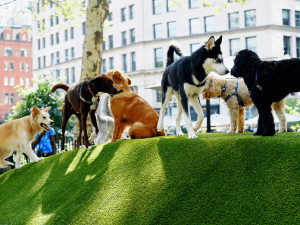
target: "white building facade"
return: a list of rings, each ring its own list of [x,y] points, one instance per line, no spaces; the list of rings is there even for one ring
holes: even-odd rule
[[[129,75],[132,80],[132,87],[138,94],[144,98],[158,111],[161,105],[159,97],[159,92],[149,88],[160,82],[166,62],[166,55],[169,45],[174,42],[179,46],[185,55],[189,55],[213,35],[217,38],[222,35],[223,41],[221,46],[224,58],[228,58],[241,49],[247,48],[257,52],[262,59],[271,60],[281,57],[285,54],[295,57],[300,57],[300,0],[249,0],[244,7],[234,4],[232,0],[228,0],[228,7],[224,8],[221,4],[223,0],[212,0],[208,1],[212,6],[208,7],[203,4],[202,0],[182,0],[180,6],[176,5],[177,0],[109,0],[109,7],[110,12],[108,20],[109,26],[104,30],[103,59],[102,73],[104,73],[111,69],[118,69]],[[41,19],[51,26],[43,36],[33,36],[33,61],[34,74],[43,73],[51,71],[56,77],[63,76],[67,77],[66,83],[72,84],[79,81],[81,68],[82,45],[84,37],[84,22],[79,26],[72,28],[69,21],[59,18],[58,24],[55,17],[50,17],[55,13],[49,6],[41,14]],[[228,114],[227,107],[218,99],[211,99],[211,113]],[[171,103],[168,112],[173,116],[177,114],[176,103]],[[38,30],[37,23],[33,23],[33,31]],[[201,99],[201,103],[205,111],[205,100]],[[195,112],[191,110],[192,119],[195,120]],[[221,9],[220,13],[214,14],[215,9]]]

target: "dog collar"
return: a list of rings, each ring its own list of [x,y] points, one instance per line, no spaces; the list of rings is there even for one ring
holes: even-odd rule
[[[92,101],[89,101],[83,98],[81,94],[82,90],[83,83],[81,83],[80,87],[79,98],[84,102],[90,105],[90,110],[93,110],[97,108],[98,104],[98,97],[96,95],[95,96],[91,90],[89,85],[88,84],[88,89],[90,93],[91,93],[93,97],[92,96]]]
[[[225,85],[221,86],[221,91],[224,92],[226,91],[226,85],[225,87],[226,83],[226,79],[224,82],[224,84]]]
[[[239,105],[244,106],[244,103],[242,99],[238,94],[237,92],[238,90],[238,81],[237,81],[234,93],[232,93],[232,94],[227,96],[225,100],[225,103],[233,96],[235,95],[237,98]]]
[[[89,85],[88,84],[88,88],[89,92],[93,95],[92,96],[96,97],[96,96],[92,91]]]

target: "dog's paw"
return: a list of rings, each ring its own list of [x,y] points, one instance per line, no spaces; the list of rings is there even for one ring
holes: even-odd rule
[[[82,145],[78,148],[85,148],[85,145]]]
[[[17,169],[21,168],[23,165],[21,164],[16,164],[15,167]]]
[[[7,166],[14,166],[14,163],[10,162],[7,162]]]
[[[92,148],[92,146],[88,146],[87,150],[91,150]]]
[[[235,131],[231,130],[230,130],[226,133],[235,133]]]
[[[177,134],[175,135],[179,136],[183,136],[184,135],[182,131],[180,131],[175,133]]]
[[[266,132],[261,135],[263,136],[274,136],[276,134],[273,132],[267,132],[269,133]]]
[[[192,135],[188,135],[189,140],[190,139],[194,139],[199,137],[194,133],[190,134]]]

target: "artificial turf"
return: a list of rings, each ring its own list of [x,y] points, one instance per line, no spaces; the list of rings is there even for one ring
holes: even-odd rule
[[[18,170],[11,170],[0,176],[0,224],[137,224],[298,224],[300,220],[300,133],[281,133],[271,137],[255,137],[250,134],[200,134],[198,138],[190,140],[187,136],[179,137],[173,136],[136,140],[127,140],[96,146],[91,150],[79,149],[46,158],[37,163],[31,163]]]

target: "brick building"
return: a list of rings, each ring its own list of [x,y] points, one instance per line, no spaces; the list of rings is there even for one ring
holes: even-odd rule
[[[33,77],[32,72],[32,42],[30,33],[26,27],[0,27],[0,123],[3,123],[7,118],[13,107],[19,99],[18,94],[15,87],[18,86],[26,88],[32,86],[31,78]]]

